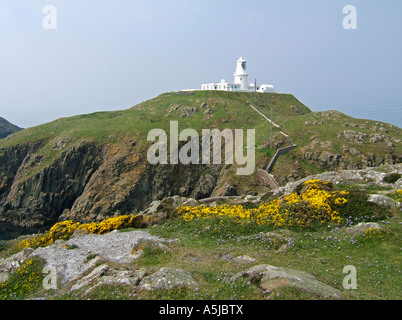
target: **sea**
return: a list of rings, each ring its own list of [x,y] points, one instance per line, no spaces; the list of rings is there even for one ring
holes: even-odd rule
[[[5,223],[0,222],[0,241],[3,240],[8,240],[15,239],[22,235],[27,235],[39,233],[45,231],[49,229],[49,226],[46,226],[34,228],[27,228],[19,227]]]

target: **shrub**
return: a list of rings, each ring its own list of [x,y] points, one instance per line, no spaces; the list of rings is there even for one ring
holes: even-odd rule
[[[400,190],[402,189],[398,190],[388,195],[389,196],[399,202],[402,203],[402,190]]]
[[[387,230],[381,229],[377,229],[369,228],[364,232],[363,237],[364,240],[385,240],[390,234],[391,233]]]
[[[57,223],[49,230],[42,235],[39,235],[32,238],[20,241],[16,246],[21,250],[28,247],[34,248],[47,246],[48,245],[59,239],[64,240],[69,239],[75,230],[85,230],[93,234],[104,234],[116,229],[145,227],[147,220],[141,215],[123,215],[121,216],[109,218],[99,222],[94,222],[83,224],[69,220]]]
[[[401,178],[401,174],[396,173],[392,173],[387,175],[383,178],[383,180],[384,182],[393,184],[394,183]]]
[[[300,194],[296,192],[289,195],[281,199],[275,199],[260,205],[256,208],[246,208],[240,205],[229,205],[227,204],[214,207],[201,206],[195,207],[182,207],[177,209],[177,213],[183,220],[188,222],[194,220],[205,219],[228,218],[235,222],[242,223],[246,221],[259,225],[266,225],[274,228],[289,227],[309,227],[326,223],[340,224],[343,220],[339,213],[334,207],[340,207],[348,201],[344,196],[348,193],[344,191],[329,191],[333,189],[332,183],[318,180],[311,180],[304,183],[299,190]]]
[[[341,206],[336,206],[335,209],[339,210],[341,217],[355,220],[356,221],[373,221],[383,219],[387,217],[390,213],[389,211],[372,202],[368,201],[368,197],[365,191],[359,190],[351,190],[344,196],[347,202]]]

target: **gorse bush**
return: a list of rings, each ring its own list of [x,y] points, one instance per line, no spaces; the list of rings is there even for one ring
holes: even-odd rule
[[[338,209],[349,201],[344,197],[349,193],[345,191],[331,191],[333,187],[332,183],[318,180],[309,180],[302,185],[298,192],[293,193],[281,199],[275,199],[263,204],[256,208],[247,209],[241,205],[222,205],[214,207],[201,206],[193,207],[186,206],[177,209],[177,213],[185,222],[201,219],[229,218],[232,222],[243,223],[246,221],[258,225],[266,225],[274,228],[310,227],[314,225],[321,225],[325,223],[341,224],[343,219]]]
[[[390,233],[388,230],[382,229],[376,229],[370,228],[366,230],[363,235],[364,240],[385,240],[388,236],[389,238]]]
[[[150,223],[150,217],[145,217],[141,215],[123,215],[121,216],[109,218],[99,222],[94,222],[83,224],[69,220],[57,223],[49,230],[45,234],[36,236],[32,238],[24,240],[18,243],[17,248],[22,249],[29,247],[34,248],[47,246],[48,245],[59,239],[64,240],[68,240],[76,230],[85,230],[93,234],[104,234],[116,229],[131,228],[131,227],[136,228],[143,227]]]
[[[388,195],[392,198],[401,203],[402,203],[402,190],[400,190],[402,189],[398,190]]]
[[[372,202],[368,201],[368,197],[366,192],[361,190],[350,190],[345,196],[345,198],[348,201],[340,207],[340,206],[335,205],[334,209],[339,209],[341,215],[344,219],[348,218],[357,221],[374,221],[383,219],[390,215],[390,211]]]

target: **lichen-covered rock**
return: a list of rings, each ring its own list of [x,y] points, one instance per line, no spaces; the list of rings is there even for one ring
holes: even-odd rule
[[[191,273],[183,270],[179,268],[171,267],[163,267],[156,272],[150,275],[143,278],[139,284],[139,288],[147,290],[156,290],[160,289],[165,290],[170,290],[176,288],[198,288],[199,286],[198,282],[194,278]]]
[[[375,203],[380,206],[384,208],[393,209],[399,209],[401,205],[400,203],[389,197],[385,195],[379,194],[369,194],[368,197],[369,197],[368,201]]]
[[[364,234],[366,231],[370,229],[375,230],[383,230],[383,226],[382,228],[378,223],[370,222],[361,222],[356,225],[345,229],[345,232],[349,234],[351,234],[355,236]]]
[[[292,182],[287,183],[286,185],[275,190],[274,195],[281,194],[289,194],[295,191],[298,186],[309,180],[315,179],[329,181],[333,182],[334,184],[352,182],[372,183],[378,186],[385,187],[393,188],[398,186],[402,182],[402,178],[393,184],[384,182],[383,179],[387,174],[383,171],[389,171],[398,173],[402,174],[402,164],[396,164],[394,165],[387,165],[380,167],[376,167],[368,168],[357,170],[352,170],[330,171],[314,175],[308,176],[302,179]]]
[[[156,246],[168,250],[168,248],[161,243],[165,240],[150,234],[144,231],[137,231],[123,232],[113,231],[104,235],[90,234],[84,234],[74,235],[69,241],[59,241],[46,247],[36,249],[31,255],[40,257],[45,260],[47,264],[54,267],[63,284],[79,278],[89,270],[93,268],[98,261],[107,261],[120,264],[126,264],[131,262],[140,257],[143,253],[143,248],[147,246]]]
[[[312,275],[306,272],[283,267],[277,267],[270,265],[265,264],[252,267],[236,275],[235,278],[241,277],[245,277],[249,278],[251,282],[257,285],[264,290],[273,290],[282,287],[293,287],[318,296],[329,299],[341,299],[341,292],[337,289],[331,287],[319,281]]]
[[[70,291],[80,290],[86,287],[90,287],[84,292],[87,294],[97,287],[101,285],[110,284],[125,284],[131,286],[137,286],[140,281],[145,277],[146,273],[145,269],[133,270],[128,269],[122,270],[115,269],[106,264],[104,264],[97,267],[91,272],[87,275],[76,281],[75,284],[71,287]]]

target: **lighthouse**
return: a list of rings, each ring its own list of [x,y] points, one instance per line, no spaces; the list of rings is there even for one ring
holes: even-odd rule
[[[263,84],[255,87],[255,83],[248,84],[248,80],[247,65],[247,61],[241,57],[236,61],[236,69],[234,75],[234,82],[230,83],[225,80],[222,80],[219,82],[206,83],[201,85],[201,90],[217,90],[228,91],[249,92],[253,92],[255,91],[263,93],[266,92],[275,92],[273,85]]]
[[[237,61],[236,70],[234,74],[234,83],[240,85],[240,90],[247,90],[249,89],[248,78],[248,74],[246,70],[246,66],[247,62],[241,56]]]

